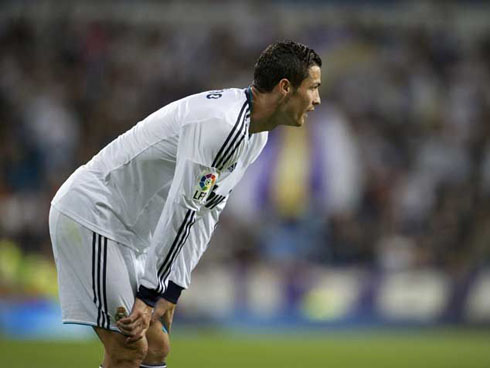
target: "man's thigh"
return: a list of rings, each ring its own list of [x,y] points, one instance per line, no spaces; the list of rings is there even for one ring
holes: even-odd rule
[[[123,306],[129,314],[133,304],[137,285],[137,267],[138,257],[134,251],[88,229],[53,209],[50,215],[50,231],[58,274],[59,292],[63,323],[84,324],[111,330],[118,331],[115,322],[115,315],[118,308]]]

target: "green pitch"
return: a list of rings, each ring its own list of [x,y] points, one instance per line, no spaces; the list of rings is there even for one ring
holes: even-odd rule
[[[169,368],[255,368],[259,367],[274,368],[320,368],[324,367],[401,368],[425,367],[434,368],[465,368],[490,367],[490,331],[477,331],[439,330],[430,332],[335,332],[295,335],[289,333],[283,337],[276,335],[244,335],[209,333],[201,333],[190,335],[182,334],[174,336],[171,356],[168,360]],[[35,341],[13,341],[2,339],[0,343],[0,366],[12,368],[28,367],[45,368],[67,367],[74,368],[98,368],[102,350],[96,341],[83,342]]]

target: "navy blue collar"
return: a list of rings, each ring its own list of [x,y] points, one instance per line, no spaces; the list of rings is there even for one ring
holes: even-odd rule
[[[251,86],[249,86],[245,89],[245,93],[247,98],[247,102],[249,106],[250,112],[250,118],[249,122],[248,131],[250,128],[251,121],[252,105],[252,100],[253,96],[252,93]],[[248,132],[248,136],[250,139],[252,135],[249,130]]]
[[[253,97],[251,87],[252,86],[248,86],[245,91],[246,97],[247,97],[247,101],[249,105],[250,111],[252,111],[252,99]]]

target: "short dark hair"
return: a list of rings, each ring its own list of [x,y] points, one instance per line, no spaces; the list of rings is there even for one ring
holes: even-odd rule
[[[298,88],[303,80],[308,77],[308,68],[314,65],[321,67],[322,63],[320,56],[312,49],[302,44],[292,41],[281,41],[269,45],[260,55],[255,65],[253,85],[261,92],[270,92],[282,78],[286,78],[291,82],[294,88]]]

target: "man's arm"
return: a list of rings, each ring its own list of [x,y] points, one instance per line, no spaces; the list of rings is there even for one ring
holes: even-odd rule
[[[220,171],[212,165],[220,156],[224,156],[223,145],[233,128],[228,124],[213,120],[210,125],[205,122],[195,123],[183,128],[179,141],[175,173],[167,200],[153,235],[152,243],[147,255],[145,269],[136,297],[135,306],[128,320],[121,320],[121,324],[127,323],[129,327],[125,329],[126,333],[130,332],[134,338],[143,336],[142,332],[149,322],[145,317],[146,307],[153,308],[158,302],[156,318],[160,318],[176,304],[182,290],[188,286],[191,271],[197,263],[205,248],[214,229],[216,221],[209,210],[201,211],[215,184],[219,181]],[[178,263],[178,277],[174,277],[176,263]],[[168,303],[159,302],[160,297]]]

